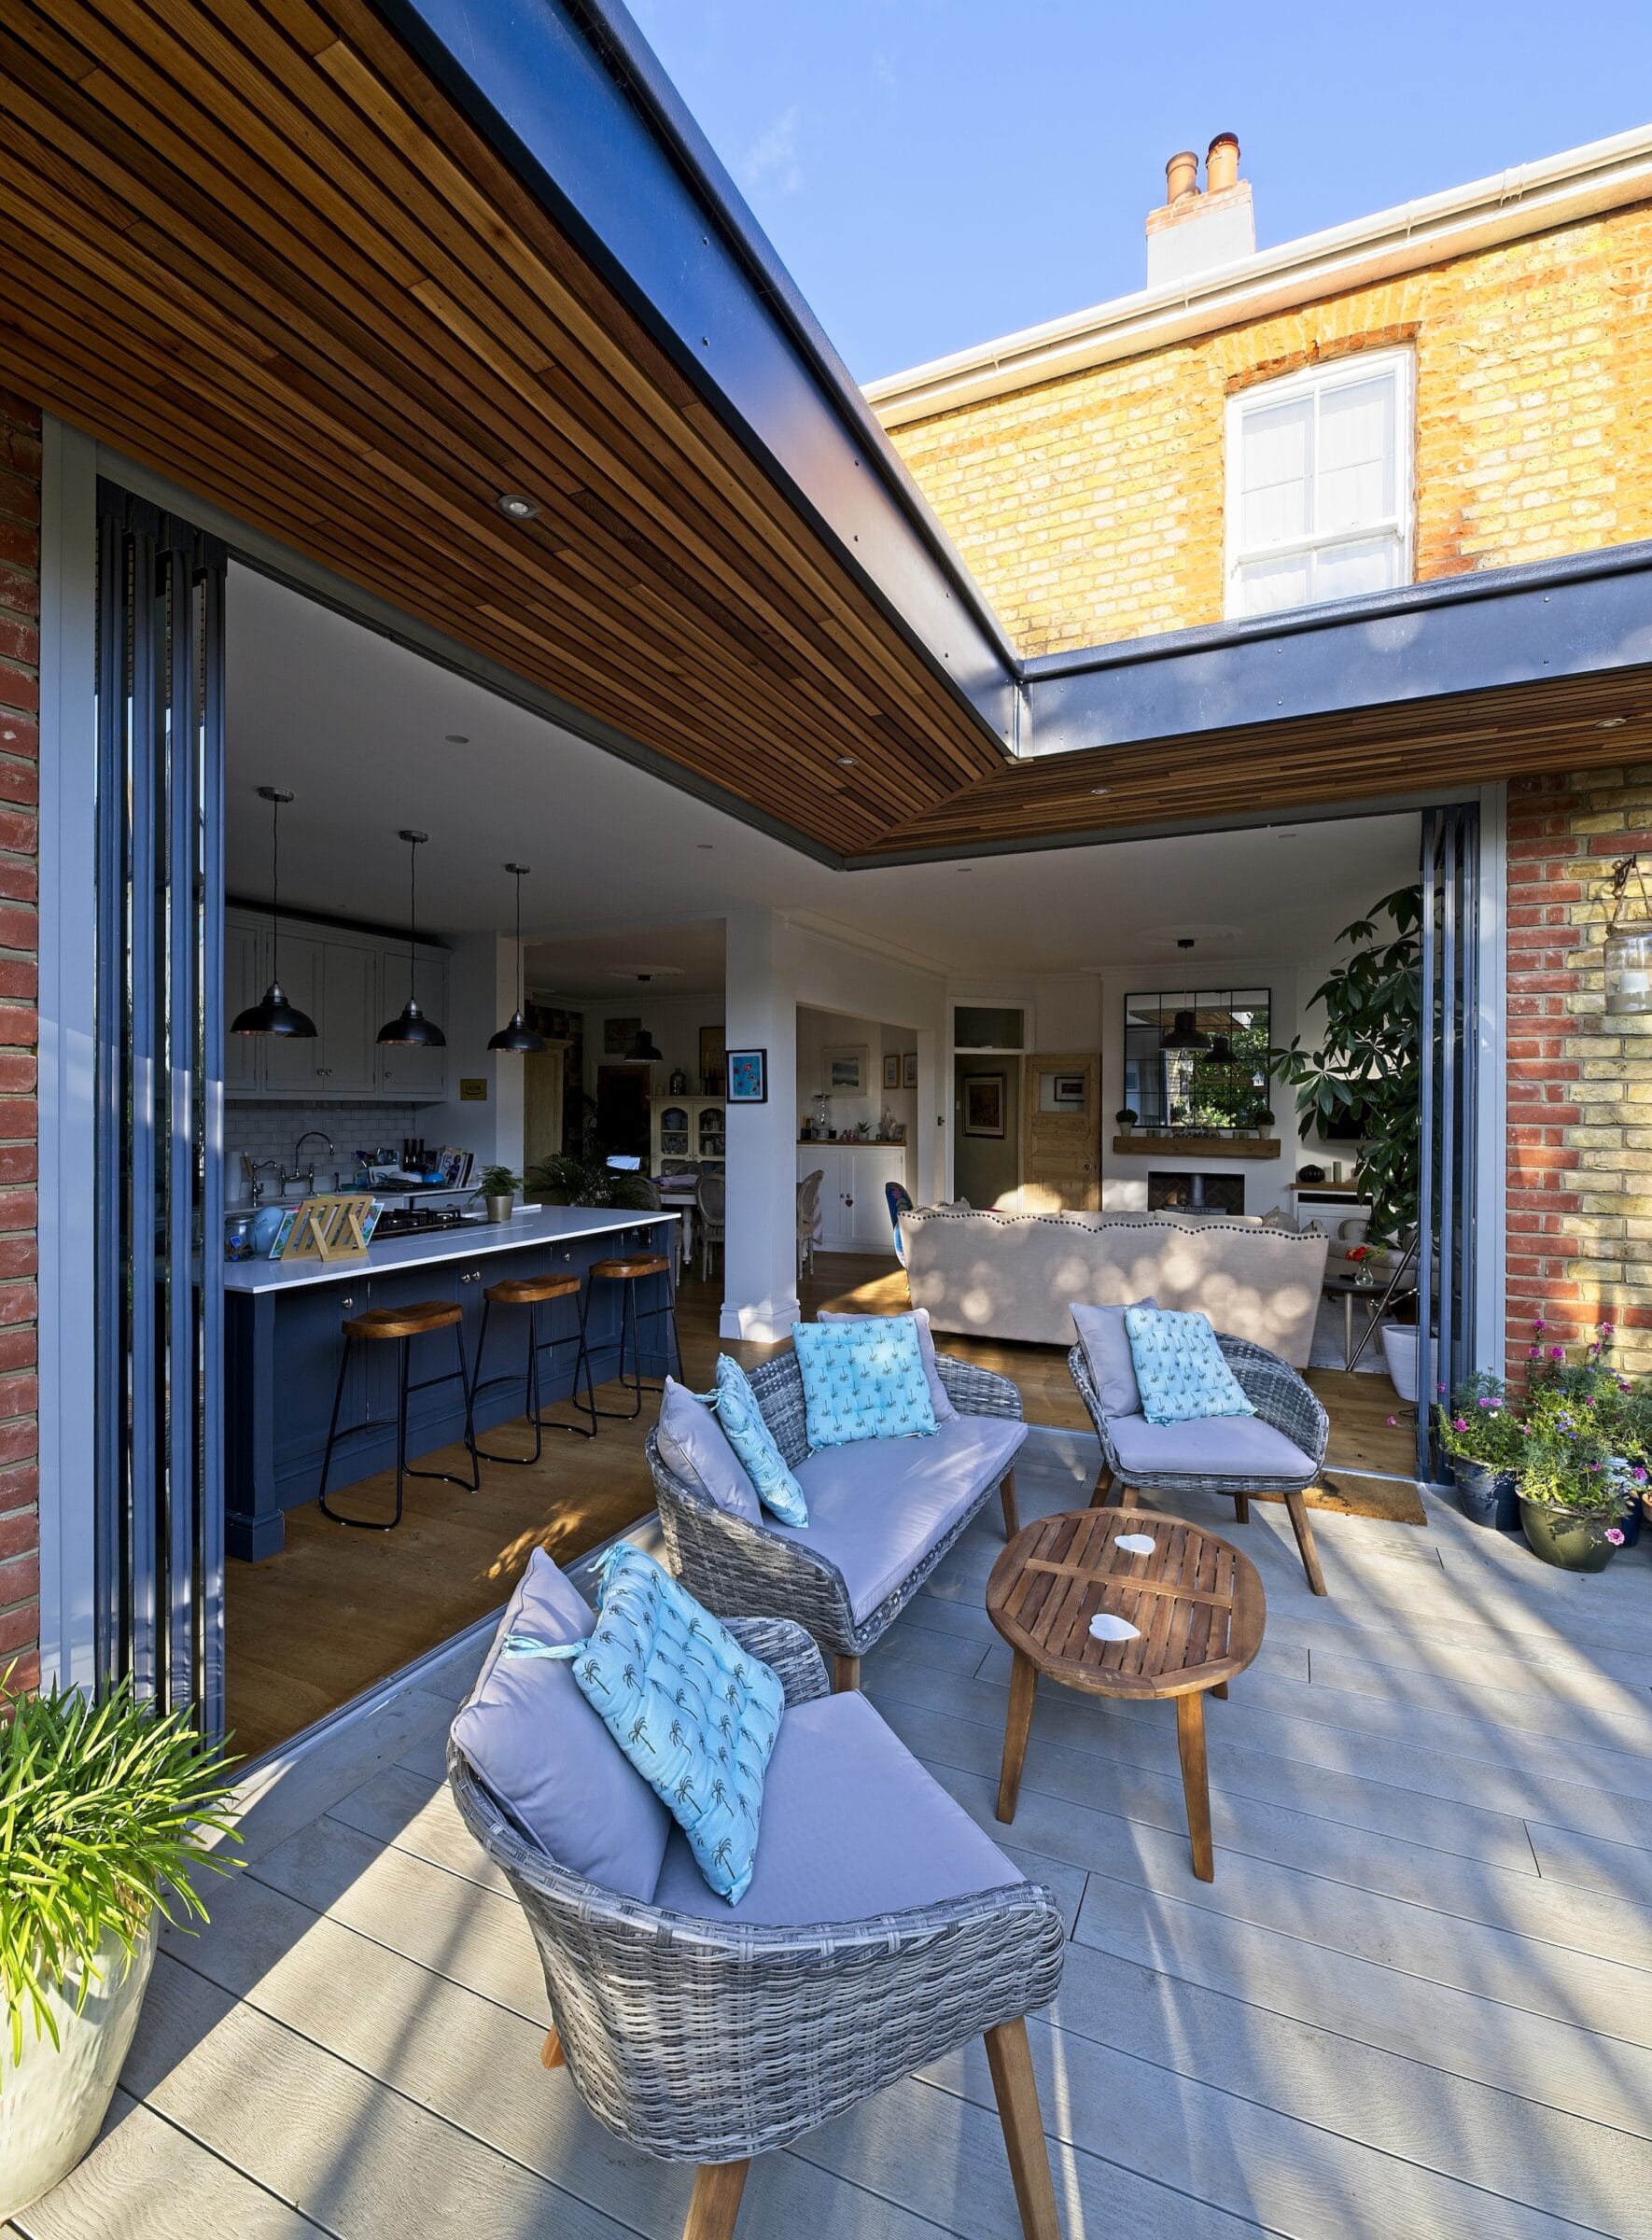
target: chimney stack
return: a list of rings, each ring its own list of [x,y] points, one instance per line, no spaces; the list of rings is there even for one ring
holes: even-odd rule
[[[1253,254],[1255,243],[1251,185],[1239,177],[1239,146],[1236,134],[1223,132],[1211,141],[1207,156],[1205,191],[1197,187],[1197,159],[1191,150],[1174,155],[1166,165],[1166,203],[1147,216],[1147,287],[1152,289],[1183,282]]]

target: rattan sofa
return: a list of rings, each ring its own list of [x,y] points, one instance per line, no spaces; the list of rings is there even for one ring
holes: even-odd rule
[[[1328,1419],[1315,1394],[1293,1367],[1258,1345],[1218,1332],[1216,1343],[1256,1413],[1255,1419],[1208,1419],[1198,1426],[1149,1424],[1144,1417],[1104,1414],[1083,1343],[1073,1345],[1068,1356],[1071,1374],[1093,1421],[1101,1448],[1101,1462],[1091,1506],[1101,1505],[1114,1491],[1122,1506],[1131,1505],[1139,1490],[1177,1498],[1214,1494],[1234,1500],[1237,1523],[1248,1522],[1251,1493],[1282,1496],[1311,1591],[1322,1596],[1326,1591],[1303,1494],[1322,1473],[1328,1436]],[[1202,1444],[1232,1447],[1231,1460],[1221,1455],[1209,1466],[1188,1469],[1182,1454],[1191,1427]],[[1252,1457],[1245,1427],[1255,1421],[1276,1435],[1261,1468]]]
[[[508,1880],[525,1914],[541,1960],[553,2025],[542,2056],[548,2068],[566,2065],[581,2096],[604,2126],[652,2156],[700,2164],[684,2240],[727,2240],[734,2231],[749,2158],[784,2146],[978,2035],[985,2035],[1026,2240],[1060,2240],[1024,2017],[1055,1997],[1065,1951],[1063,1921],[1048,1890],[1026,1881],[886,1729],[883,1760],[916,1813],[942,1815],[933,1887],[945,1886],[948,1855],[987,1859],[995,1885],[863,1918],[777,1925],[748,1919],[718,1899],[692,1913],[618,1895],[567,1869],[522,1834],[493,1799],[455,1742],[448,1743],[449,1784],[465,1824]],[[799,1625],[733,1617],[730,1630],[780,1676],[790,1715],[829,1694],[819,1651]],[[829,1713],[882,1726],[859,1697],[833,1703]],[[765,1809],[763,1844],[784,1841]]]
[[[1019,1435],[996,1441],[980,1484],[972,1483],[938,1530],[930,1530],[921,1516],[911,1516],[897,1575],[873,1604],[857,1595],[825,1545],[827,1533],[779,1525],[765,1515],[754,1522],[721,1508],[672,1470],[662,1457],[657,1429],[645,1443],[671,1566],[693,1593],[721,1617],[735,1613],[796,1619],[833,1658],[835,1686],[857,1687],[860,1659],[887,1631],[995,1490],[1001,1493],[1006,1538],[1017,1529],[1013,1458],[1024,1434],[1021,1394],[1009,1379],[945,1354],[936,1355],[938,1372],[959,1417],[1017,1427]],[[749,1372],[759,1407],[788,1465],[802,1473],[806,1496],[810,1458],[801,1372],[791,1346]],[[926,1439],[875,1441],[878,1511],[901,1526],[903,1474],[931,1469],[935,1459]]]

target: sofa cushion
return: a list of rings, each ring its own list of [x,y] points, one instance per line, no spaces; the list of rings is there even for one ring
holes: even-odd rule
[[[749,1479],[710,1406],[667,1375],[657,1427],[658,1450],[668,1470],[724,1512],[756,1522],[760,1515],[759,1504]]]
[[[909,1314],[863,1318],[843,1323],[796,1324],[792,1342],[804,1388],[807,1433],[811,1449],[876,1440],[933,1435],[936,1427],[913,1317]]]
[[[1312,1459],[1281,1433],[1256,1415],[1197,1419],[1168,1425],[1155,1425],[1140,1415],[1109,1420],[1107,1429],[1125,1483],[1140,1483],[1163,1475],[1283,1479],[1295,1484],[1309,1483],[1317,1472]]]
[[[1103,1416],[1128,1415],[1141,1412],[1141,1396],[1125,1321],[1126,1308],[1076,1304],[1071,1309]],[[1133,1303],[1149,1310],[1157,1307],[1155,1299],[1148,1298]]]
[[[1227,1417],[1254,1413],[1253,1407],[1222,1354],[1213,1328],[1205,1315],[1132,1307],[1126,1309],[1125,1320],[1141,1394],[1141,1411],[1151,1422],[1163,1424],[1207,1417]]]
[[[844,1575],[854,1620],[861,1623],[907,1576],[919,1560],[953,1527],[982,1492],[997,1484],[1010,1467],[1027,1432],[1020,1420],[959,1415],[921,1441],[868,1442],[820,1449],[801,1464],[797,1475],[806,1495],[811,1521],[806,1531],[770,1528],[833,1561]]]
[[[561,1866],[617,1894],[645,1900],[652,1897],[670,1827],[669,1814],[642,1776],[629,1764],[580,1689],[567,1661],[503,1657],[504,1643],[514,1633],[563,1645],[582,1641],[596,1619],[592,1609],[542,1550],[536,1548],[506,1610],[472,1691],[453,1723],[452,1735],[483,1784],[522,1831]]]
[[[764,1506],[788,1524],[803,1528],[809,1521],[806,1505],[797,1480],[781,1453],[764,1420],[750,1385],[739,1365],[727,1355],[719,1355],[716,1366],[718,1421]]]
[[[586,1641],[548,1654],[571,1657],[573,1676],[613,1740],[683,1829],[700,1874],[729,1905],[739,1903],[750,1878],[758,1842],[766,1767],[781,1725],[785,1696],[779,1678],[646,1552],[622,1540],[604,1558],[598,1614]],[[506,1659],[514,1653],[519,1636],[506,1643]]]
[[[861,1695],[851,1691],[789,1707],[768,1770],[762,1836],[755,1867],[738,1912],[742,1924],[777,1925],[856,1921],[1022,1882],[1018,1870],[899,1741]],[[654,1897],[657,1905],[704,1918],[727,1914],[707,1888],[683,1837],[673,1832]]]
[[[913,1310],[912,1319],[916,1329],[934,1420],[937,1425],[952,1420],[959,1412],[951,1400],[939,1370],[929,1313],[924,1308]],[[817,1320],[821,1323],[844,1323],[882,1318],[857,1316],[822,1309],[817,1311]]]

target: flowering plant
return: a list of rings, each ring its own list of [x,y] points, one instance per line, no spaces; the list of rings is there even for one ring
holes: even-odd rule
[[[1490,1372],[1480,1372],[1455,1390],[1449,1404],[1436,1407],[1435,1417],[1441,1446],[1455,1460],[1502,1472],[1519,1471],[1524,1456],[1526,1431],[1517,1412],[1507,1404],[1502,1380]]]

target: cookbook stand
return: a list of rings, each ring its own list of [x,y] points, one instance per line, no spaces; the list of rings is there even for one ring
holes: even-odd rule
[[[283,1260],[314,1257],[328,1263],[364,1256],[370,1240],[373,1198],[365,1193],[334,1193],[312,1196],[300,1203],[291,1231],[281,1251]]]

